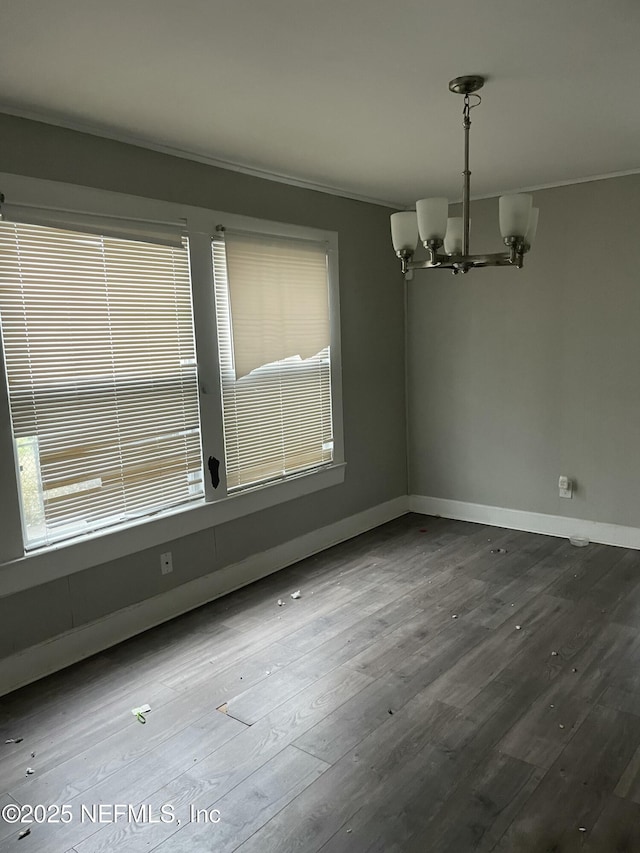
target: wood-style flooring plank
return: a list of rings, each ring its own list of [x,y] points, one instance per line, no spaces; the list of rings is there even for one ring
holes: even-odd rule
[[[286,747],[226,794],[205,806],[191,807],[189,803],[176,808],[174,813],[176,821],[171,823],[139,826],[131,823],[108,826],[76,846],[77,853],[110,853],[117,848],[131,853],[146,853],[151,847],[158,853],[192,853],[196,851],[213,849],[218,853],[229,853],[266,823],[326,770],[328,765],[292,747]]]
[[[597,822],[607,802],[611,797],[640,742],[640,721],[637,717],[597,705],[581,724],[496,847],[500,851],[547,849],[578,850],[588,834]]]
[[[520,652],[531,644],[536,636],[545,636],[551,626],[568,612],[570,606],[566,601],[543,594],[524,605],[498,628],[490,633],[481,643],[440,677],[434,686],[439,697],[444,701],[462,708],[479,692],[485,684],[500,675]]]
[[[197,731],[203,725],[211,737],[215,731],[220,738],[227,739],[229,732],[242,732],[243,725],[223,715],[214,714],[215,704],[211,703],[209,708],[203,707],[188,694],[181,694],[162,708],[148,714],[146,725],[139,724],[129,710],[126,727],[47,771],[24,778],[10,787],[9,792],[18,802],[66,802],[113,775],[120,777],[127,767],[137,763],[166,741],[170,742],[182,732]]]
[[[486,721],[490,719],[502,702],[504,688],[487,689],[482,702],[478,702],[472,712],[465,713],[430,696],[429,688],[421,692],[338,761],[258,833],[238,849],[245,853],[280,851],[286,853],[302,850],[317,851],[337,833],[344,831],[354,843],[347,831],[359,810],[369,810],[380,819],[387,799],[395,791],[409,791],[408,780],[420,780],[422,807],[434,809],[446,796],[457,775],[456,756],[464,754],[464,748]]]
[[[578,622],[572,648],[573,654],[567,655],[568,644],[558,644],[561,651],[556,658],[548,655],[550,683],[499,743],[500,749],[506,753],[544,768],[551,766],[575,731],[581,724],[601,697],[607,684],[615,680],[615,673],[620,661],[638,641],[631,632],[615,625],[602,626],[592,621]],[[531,663],[529,684],[535,677],[535,668]]]
[[[86,709],[81,700],[77,700],[75,716],[61,720],[57,714],[49,725],[33,725],[27,720],[15,727],[15,732],[24,738],[22,742],[0,752],[0,775],[5,785],[11,787],[24,781],[26,768],[32,766],[40,777],[72,758],[96,747],[98,743],[111,737],[118,737],[130,727],[135,718],[131,714],[132,709],[148,702],[156,716],[163,713],[164,706],[176,698],[176,692],[157,682],[146,682],[111,692],[103,692],[103,705]],[[70,695],[69,702],[76,701]]]
[[[640,850],[640,805],[611,795],[605,799],[604,806],[596,822],[585,834],[584,845],[583,849],[584,853],[633,853]]]
[[[335,762],[401,709],[412,699],[434,681],[438,676],[478,643],[483,629],[453,624],[449,631],[440,633],[418,653],[406,658],[384,677],[379,677],[350,701],[344,703],[294,742],[297,746],[331,763]]]
[[[15,827],[12,823],[0,818],[0,841],[12,837],[17,837],[20,830]],[[17,802],[6,793],[4,793],[0,795],[0,813],[4,813],[5,806],[18,806]]]
[[[62,853],[71,846],[75,846],[101,829],[101,825],[82,819],[83,808],[106,803],[138,804],[147,800],[157,788],[159,778],[177,776],[184,771],[185,766],[192,768],[208,754],[222,747],[246,729],[242,724],[214,711],[186,728],[176,721],[176,732],[172,734],[170,726],[165,739],[152,735],[153,720],[149,719],[146,725],[131,729],[139,734],[122,745],[119,752],[114,743],[104,744],[91,753],[73,759],[41,777],[33,776],[17,789],[16,799],[21,803],[69,804],[74,818],[72,822],[64,824],[42,824],[32,829],[32,848],[50,853]],[[5,853],[5,848],[0,841],[0,853]],[[110,749],[115,750],[110,758]]]
[[[585,853],[639,853],[640,763],[640,552],[598,545],[575,549],[563,539],[409,514],[221,598],[0,700],[0,804],[69,801],[78,815],[81,805],[124,803],[156,813],[169,803],[182,823],[122,821],[100,824],[75,819],[68,825],[35,825],[19,849],[48,853],[91,853],[212,850],[248,853],[517,853]],[[207,826],[184,819],[190,809],[221,809],[221,823]],[[0,825],[0,853],[15,850],[20,826]],[[131,708],[146,701],[153,706],[144,727],[131,715]],[[18,745],[3,739],[24,737]]]
[[[452,851],[488,851],[494,847],[524,803],[538,784],[542,773],[531,765],[492,750],[471,778],[466,777],[438,811],[421,827],[415,831],[405,848],[406,853],[421,853],[427,849],[432,853],[448,853]],[[459,819],[464,813],[464,821]]]
[[[350,698],[370,682],[366,677],[345,672],[335,672],[305,689],[282,711],[265,718],[253,726],[245,728],[240,735],[222,746],[197,763],[185,762],[184,771],[170,778],[170,774],[155,775],[155,791],[143,799],[157,813],[163,804],[170,803],[178,816],[188,814],[190,806],[196,809],[210,808],[284,751],[298,735],[313,725],[331,709]],[[99,837],[90,840],[96,851],[112,851],[117,840],[122,838],[123,830],[127,835],[126,849],[146,851],[167,839],[167,827],[156,823],[147,823],[124,829],[115,825],[102,828]],[[324,762],[308,756],[319,767],[326,767]]]

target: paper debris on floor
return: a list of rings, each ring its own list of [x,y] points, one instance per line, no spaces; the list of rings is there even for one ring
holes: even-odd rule
[[[282,599],[278,599],[277,603],[279,607],[281,607],[285,605],[285,603]]]
[[[146,719],[145,715],[151,711],[151,706],[148,704],[144,704],[133,708],[130,712],[142,723],[146,723]]]
[[[302,591],[298,590],[292,593],[291,594],[291,598],[294,599],[300,599],[301,597],[301,592]]]
[[[19,841],[20,840],[26,837],[31,834],[31,828],[28,828],[21,830],[18,836]]]
[[[22,736],[17,738],[10,738],[5,740],[5,744],[17,743],[15,744],[17,744],[23,741],[23,740]]]
[[[26,776],[32,775],[36,772],[30,767],[29,766],[26,770]]]

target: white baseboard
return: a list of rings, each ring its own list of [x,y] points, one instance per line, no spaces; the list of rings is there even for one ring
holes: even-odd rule
[[[427,515],[437,515],[448,518],[567,538],[574,536],[585,537],[594,542],[634,549],[640,549],[640,528],[631,527],[582,519],[490,506],[440,498],[417,495],[412,495],[408,497],[410,511]]]
[[[70,665],[188,611],[277,571],[298,561],[380,525],[408,512],[409,500],[407,496],[401,496],[294,539],[139,603],[125,608],[96,621],[69,631],[52,639],[0,660],[0,696]]]

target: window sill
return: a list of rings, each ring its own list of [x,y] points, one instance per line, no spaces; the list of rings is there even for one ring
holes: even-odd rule
[[[24,556],[0,565],[0,596],[4,596],[66,576],[198,532],[344,482],[346,463],[335,463],[320,470],[309,472],[281,482],[266,484],[210,502],[201,501],[156,515],[37,550]]]

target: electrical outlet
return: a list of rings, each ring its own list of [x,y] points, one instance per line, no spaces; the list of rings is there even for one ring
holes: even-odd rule
[[[161,574],[165,575],[173,571],[172,558],[172,552],[165,552],[160,555],[161,569]]]
[[[558,482],[559,496],[563,498],[572,498],[573,484],[571,480],[565,475],[560,475]]]

